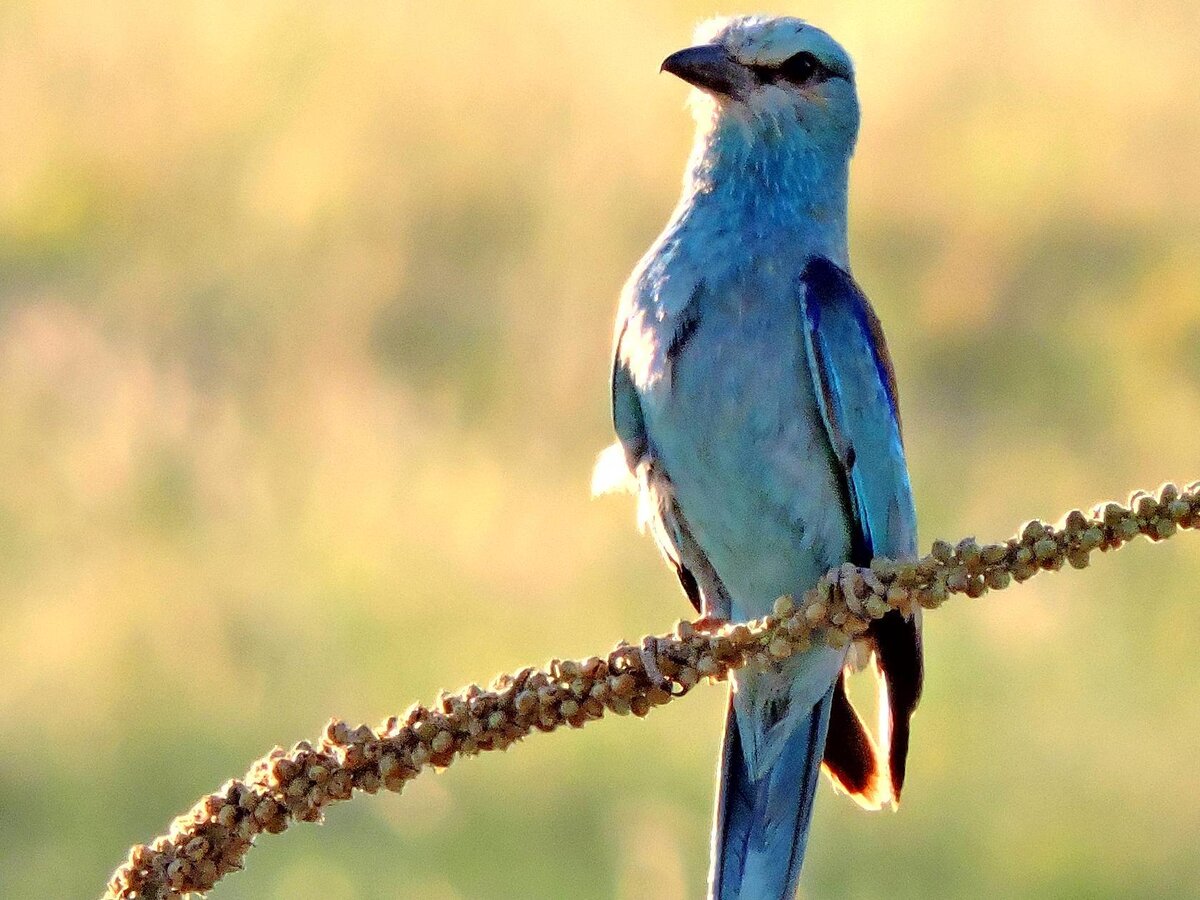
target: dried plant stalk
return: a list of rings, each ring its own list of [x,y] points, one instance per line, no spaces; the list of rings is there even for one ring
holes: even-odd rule
[[[563,661],[500,676],[486,689],[474,684],[427,707],[418,705],[374,728],[331,720],[316,745],[303,741],[288,751],[276,747],[241,779],[228,782],[174,821],[169,831],[148,845],[137,845],[110,879],[105,898],[175,898],[186,892],[207,892],[223,876],[240,868],[258,833],[280,833],[294,821],[317,822],[327,804],[350,798],[354,791],[400,790],[425,768],[446,768],[458,757],[503,749],[536,730],[550,732],[565,724],[577,728],[610,712],[640,716],[689,692],[700,680],[721,681],[741,666],[770,664],[820,641],[843,647],[867,629],[869,622],[895,609],[909,616],[916,608],[935,609],[954,593],[975,597],[1026,580],[1040,571],[1087,566],[1091,552],[1117,549],[1139,534],[1156,541],[1170,537],[1180,528],[1200,528],[1200,482],[1181,490],[1167,483],[1154,495],[1137,491],[1126,505],[1103,503],[1088,514],[1073,509],[1055,527],[1033,520],[1006,542],[981,546],[971,537],[954,545],[937,540],[928,556],[916,561],[874,560],[868,568],[845,565],[826,574],[803,598],[781,597],[767,618],[705,630],[683,620],[671,634],[645,638],[640,645],[619,644],[605,657]]]

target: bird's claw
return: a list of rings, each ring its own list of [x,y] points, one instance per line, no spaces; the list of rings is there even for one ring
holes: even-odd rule
[[[658,639],[652,636],[648,636],[644,640],[639,652],[647,676],[655,686],[662,688],[667,686],[667,681],[662,674],[657,662],[658,646]]]

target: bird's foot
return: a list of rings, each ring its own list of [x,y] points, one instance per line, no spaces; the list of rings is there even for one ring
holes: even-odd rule
[[[657,662],[658,649],[659,643],[657,637],[647,636],[644,640],[639,652],[644,668],[648,677],[655,686],[662,688],[667,687],[668,681],[662,674]]]

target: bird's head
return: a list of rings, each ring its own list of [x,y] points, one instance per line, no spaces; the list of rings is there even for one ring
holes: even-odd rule
[[[749,16],[711,20],[697,28],[695,45],[671,54],[662,64],[662,69],[696,87],[694,107],[702,128],[723,122],[734,125],[751,137],[778,136],[804,141],[815,149],[850,156],[858,134],[859,112],[852,61],[844,49],[827,33],[799,19],[790,17]]]

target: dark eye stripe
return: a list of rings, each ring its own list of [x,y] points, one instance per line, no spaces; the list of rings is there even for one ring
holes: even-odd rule
[[[838,76],[810,52],[803,51],[792,56],[775,66],[755,65],[749,67],[761,83],[776,83],[783,82],[798,85],[821,82]]]

